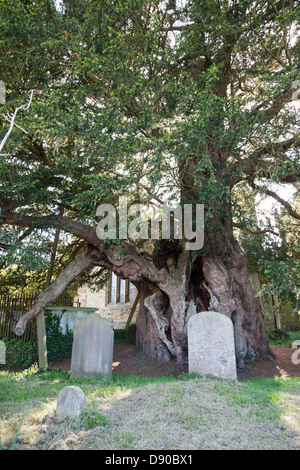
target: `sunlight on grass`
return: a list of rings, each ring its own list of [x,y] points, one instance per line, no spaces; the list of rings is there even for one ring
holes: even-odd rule
[[[159,448],[164,449],[181,448],[194,449],[201,448],[208,449],[245,448],[288,449],[300,446],[299,412],[300,378],[285,379],[281,378],[236,382],[185,374],[177,378],[171,377],[145,378],[130,376],[125,377],[114,374],[110,381],[105,381],[100,377],[91,377],[86,379],[72,378],[68,372],[55,370],[40,371],[33,368],[21,373],[0,372],[0,406],[1,440],[4,448],[9,448],[13,441],[25,408],[29,406],[16,443],[17,449],[128,449]],[[58,391],[68,385],[78,385],[86,394],[86,409],[80,420],[65,420],[59,424],[55,414]]]

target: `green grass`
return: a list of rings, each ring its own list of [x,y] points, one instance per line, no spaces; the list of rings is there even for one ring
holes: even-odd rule
[[[93,377],[85,378],[71,377],[68,371],[50,368],[46,370],[40,369],[35,365],[28,369],[18,373],[4,371],[0,372],[0,413],[9,405],[25,402],[29,400],[42,399],[46,397],[56,397],[59,391],[63,388],[70,385],[76,385],[81,387],[84,392],[88,394],[94,392],[99,396],[106,397],[119,390],[133,389],[150,384],[168,383],[173,382],[171,389],[174,393],[174,397],[178,396],[182,393],[180,383],[186,381],[202,377],[197,374],[189,374],[183,373],[177,379],[171,376],[151,377],[125,376],[114,374],[109,382],[100,377]],[[235,389],[230,382],[215,379],[215,389],[223,394],[228,394],[233,396],[236,402],[249,404],[254,403],[259,403],[265,405],[274,400],[278,392],[287,391],[291,391],[300,385],[300,378],[283,379],[278,377],[274,379],[264,379],[249,381],[244,381],[243,395],[236,394]]]
[[[74,429],[83,430],[87,431],[88,430],[93,429],[100,426],[105,426],[108,424],[108,420],[106,416],[102,413],[92,407],[85,410],[79,418],[73,421],[73,425]]]
[[[162,377],[152,378],[132,376],[124,376],[117,374],[113,374],[112,379],[107,381],[100,377],[91,377],[83,379],[76,377],[71,377],[69,372],[64,370],[55,369],[41,370],[35,365],[23,371],[15,373],[11,372],[0,372],[0,416],[2,408],[16,402],[23,402],[34,399],[41,399],[47,397],[56,397],[58,392],[63,388],[67,386],[74,385],[80,386],[85,393],[95,391],[100,395],[105,397],[120,389],[131,389],[151,383],[161,383],[173,381],[176,378],[168,377]]]
[[[285,432],[282,422],[282,416],[294,417],[300,411],[296,409],[297,400],[300,395],[300,378],[278,378],[238,382],[209,378],[203,378],[197,374],[183,374],[177,378],[173,377],[161,377],[151,378],[131,376],[124,376],[114,373],[110,381],[106,381],[100,377],[81,378],[71,377],[69,372],[55,369],[40,370],[35,366],[21,372],[0,372],[0,428],[1,440],[4,448],[10,448],[13,443],[25,409],[28,410],[17,441],[16,447],[24,445],[26,449],[34,447],[41,437],[45,424],[56,444],[63,442],[69,448],[101,448],[104,441],[109,448],[132,449],[140,448],[148,441],[162,449],[171,438],[164,433],[164,426],[178,426],[178,445],[185,445],[179,438],[182,431],[184,436],[196,432],[204,441],[203,445],[210,445],[209,437],[215,428],[216,440],[221,427],[227,433],[227,427],[234,429],[250,424],[260,433],[259,438],[254,435],[247,436],[253,447],[261,445],[262,432],[267,433],[271,448],[280,444],[280,435]],[[55,421],[55,408],[58,392],[63,388],[70,385],[78,385],[86,394],[86,409],[80,419],[59,425]],[[234,446],[244,445],[245,435],[237,431],[232,442]],[[191,445],[191,437],[186,437],[186,445]],[[46,446],[48,441],[46,437],[40,447]],[[285,436],[284,446],[289,441]],[[156,431],[151,429],[157,425]]]

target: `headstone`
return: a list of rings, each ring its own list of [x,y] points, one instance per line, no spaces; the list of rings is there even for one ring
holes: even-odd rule
[[[300,348],[300,340],[296,340],[291,344],[291,348],[294,349]]]
[[[6,364],[6,346],[4,342],[4,341],[1,340],[0,343],[0,364]]]
[[[113,347],[114,338],[113,325],[113,320],[101,317],[98,313],[94,313],[85,318],[77,318],[76,323],[73,343],[71,363],[71,376],[85,377],[92,376],[103,376],[107,379],[111,377],[112,373]]]
[[[94,313],[99,309],[95,308],[75,307],[66,307],[60,306],[62,307],[50,307],[47,309],[47,313],[49,312],[53,314],[58,315],[60,319],[60,326],[64,335],[67,330],[75,332],[76,318],[84,318],[93,313]]]
[[[211,375],[226,379],[237,379],[233,323],[229,318],[222,314],[217,312],[210,311],[195,314],[188,320],[188,345],[189,373],[194,372],[204,375]]]
[[[58,394],[57,402],[56,415],[59,419],[70,418],[76,418],[80,416],[84,410],[85,406],[85,395],[81,388],[74,386],[69,386],[62,389]]]

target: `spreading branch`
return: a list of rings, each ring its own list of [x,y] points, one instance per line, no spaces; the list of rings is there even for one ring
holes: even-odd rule
[[[44,228],[59,228],[64,231],[72,234],[92,245],[96,248],[100,247],[101,241],[97,236],[95,229],[88,225],[76,221],[65,216],[53,215],[38,217],[18,214],[14,213],[4,212],[1,216],[1,224],[24,227],[28,227],[33,229]]]
[[[21,317],[15,328],[15,334],[20,336],[24,333],[27,323],[38,315],[51,303],[63,293],[66,288],[80,273],[93,265],[94,258],[93,257],[95,250],[93,249],[88,249],[82,253],[69,264],[65,270],[61,273],[59,275],[55,281],[37,297],[34,305],[32,309]]]
[[[276,116],[277,116],[287,103],[291,102],[294,91],[293,87],[291,85],[289,88],[284,90],[281,94],[276,97],[275,98],[270,106],[266,109],[264,109],[266,103],[264,102],[259,105],[250,112],[255,115],[261,111],[261,115],[266,121],[270,121]],[[263,111],[260,110],[263,108]]]
[[[280,234],[270,229],[257,230],[253,230],[248,227],[247,226],[246,224],[233,222],[233,227],[239,228],[245,230],[249,233],[255,235],[261,235],[266,233],[270,233],[276,236],[280,236]]]
[[[232,172],[231,183],[232,187],[244,178],[243,174],[252,179],[257,172],[261,178],[270,178],[270,160],[264,159],[266,157],[280,158],[280,161],[285,161],[291,163],[291,171],[280,178],[279,183],[293,183],[299,181],[300,175],[300,170],[299,166],[296,166],[296,162],[287,157],[286,153],[292,149],[297,149],[300,145],[300,138],[298,134],[282,142],[277,142],[270,145],[261,146],[252,151],[248,158],[238,160],[231,168]]]
[[[0,248],[6,250],[11,248],[13,246],[11,245],[5,244],[1,242],[0,243]]]
[[[290,203],[282,199],[278,194],[273,191],[266,188],[263,188],[257,185],[253,182],[252,181],[251,185],[253,189],[266,194],[267,195],[273,198],[287,209],[288,213],[293,217],[299,220],[300,220],[300,214],[297,213],[293,208]]]

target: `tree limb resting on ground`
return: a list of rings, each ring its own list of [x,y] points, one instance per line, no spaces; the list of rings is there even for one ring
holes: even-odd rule
[[[15,334],[20,336],[24,333],[27,323],[42,312],[45,308],[63,293],[68,284],[72,281],[84,270],[93,265],[93,256],[95,249],[88,248],[71,262],[63,272],[59,274],[59,275],[55,281],[37,297],[34,305],[32,309],[21,317],[15,328]]]

